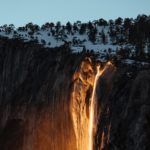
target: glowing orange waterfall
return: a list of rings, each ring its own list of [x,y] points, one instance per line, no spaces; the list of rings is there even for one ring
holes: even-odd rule
[[[93,89],[91,100],[90,108],[90,112],[89,125],[89,145],[88,143],[89,147],[89,150],[93,150],[94,143],[93,138],[94,137],[93,133],[96,128],[95,126],[96,122],[94,118],[96,117],[94,115],[95,113],[96,100],[95,97],[96,99],[95,95],[96,97],[95,93],[96,93],[97,82],[99,78],[107,68],[109,65],[112,65],[111,62],[108,62],[104,68],[105,69],[100,70],[100,66],[97,67],[97,73],[95,77]]]
[[[76,140],[76,150],[94,150],[94,137],[96,134],[98,119],[98,112],[97,108],[98,109],[96,97],[96,91],[98,83],[98,79],[107,72],[104,72],[112,65],[109,61],[104,68],[100,68],[100,66],[97,66],[97,71],[95,76],[95,73],[94,68],[92,63],[92,59],[86,58],[81,64],[77,70],[74,74],[72,79],[72,83],[70,99],[70,111],[73,125],[74,133]],[[93,91],[92,89],[93,86]]]
[[[97,69],[97,73],[95,78],[93,90],[92,95],[90,107],[90,113],[89,128],[89,150],[93,150],[93,136],[94,122],[94,115],[95,101],[95,93],[97,82],[97,81],[99,77],[102,73],[100,70],[100,66],[98,66]]]

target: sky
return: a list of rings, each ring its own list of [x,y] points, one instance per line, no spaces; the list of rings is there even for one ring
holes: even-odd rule
[[[83,22],[93,21],[98,19],[103,18],[107,20],[112,19],[117,19],[115,18],[120,17],[124,18],[127,17],[131,17],[135,18],[138,14],[145,14],[150,15],[150,0],[0,0],[0,25],[13,23],[16,27],[25,25],[26,24],[30,22],[37,23],[35,24],[41,25],[45,23],[46,22],[52,22],[56,23],[57,21],[61,21],[63,25],[64,24],[68,21],[72,23],[79,20]]]

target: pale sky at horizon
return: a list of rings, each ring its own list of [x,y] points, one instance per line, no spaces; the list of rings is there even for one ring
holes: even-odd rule
[[[29,22],[32,22],[40,25],[45,23],[46,22],[55,22],[60,21],[64,24],[68,21],[72,22],[72,23],[78,20],[84,22],[96,20],[100,18],[103,18],[107,20],[112,19],[119,17],[125,18],[126,17],[131,17],[135,18],[138,14],[143,14],[150,15],[150,0],[75,0],[53,0],[55,1],[49,0],[23,0],[25,1],[19,0],[0,0],[0,25],[13,23],[16,26],[20,26],[24,25]]]

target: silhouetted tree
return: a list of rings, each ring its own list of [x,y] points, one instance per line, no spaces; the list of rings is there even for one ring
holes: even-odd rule
[[[5,27],[5,31],[8,35],[9,34],[13,31],[14,31],[15,27],[13,24],[9,24],[11,25]]]
[[[112,26],[114,25],[114,21],[113,20],[109,20],[109,25]]]
[[[86,29],[86,24],[82,24],[80,28],[79,32],[81,35],[85,33]]]
[[[101,39],[102,37],[102,43],[105,44],[107,43],[107,38],[104,32],[104,30],[102,30]]]
[[[107,26],[108,25],[107,21],[101,18],[100,20],[99,18],[98,25],[101,26]]]
[[[22,31],[25,32],[26,30],[26,28],[24,27],[18,27],[17,29],[18,31]]]
[[[41,38],[41,42],[44,46],[46,43],[46,41],[42,39]]]
[[[57,22],[56,25],[56,33],[58,33],[61,27],[61,22]]]
[[[78,31],[78,27],[76,23],[75,24],[74,22],[73,27],[74,32],[77,32]]]
[[[70,22],[67,22],[66,27],[66,28],[69,33],[71,33],[72,29],[72,26]]]
[[[27,26],[25,26],[26,30],[28,30],[34,33],[35,32],[39,31],[40,29],[40,27],[39,26],[35,24],[35,26],[32,22],[25,25]]]
[[[120,17],[116,19],[115,22],[116,25],[121,25],[123,21],[124,20]]]
[[[125,30],[129,29],[130,28],[132,23],[131,19],[127,18],[124,19],[124,24],[123,25]]]
[[[50,24],[50,26],[51,32],[52,30],[55,25],[52,21]]]
[[[94,43],[95,43],[96,39],[97,29],[95,28],[91,30],[90,30],[89,34],[88,37],[89,35],[89,40]]]
[[[88,28],[89,30],[93,30],[94,28],[93,24],[90,22],[88,22]]]
[[[142,41],[138,41],[140,42],[136,43],[136,57],[137,57],[141,59],[143,59],[145,55],[143,42]]]

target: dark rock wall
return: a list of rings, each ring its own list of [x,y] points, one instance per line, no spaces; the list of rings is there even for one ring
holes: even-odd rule
[[[107,75],[100,78],[101,81],[97,89],[98,97],[100,102],[99,107],[100,114],[98,123],[98,127],[97,133],[95,138],[96,148],[94,149],[101,150],[148,150],[150,145],[150,105],[150,71],[144,68],[139,70],[134,68],[125,68],[119,67],[111,80],[107,82],[109,79]]]
[[[114,89],[111,94],[110,100],[111,114],[111,122],[110,143],[110,149],[117,150],[115,149],[124,150],[148,150],[150,141],[149,142],[150,136],[150,119],[149,121],[150,113],[150,71],[142,71],[138,72],[134,77],[134,75],[129,77],[125,73],[121,75],[117,75],[116,82],[114,85],[113,89]]]
[[[94,150],[102,150],[108,148],[109,143],[110,129],[111,125],[110,120],[110,106],[109,97],[111,93],[113,85],[113,82],[116,71],[116,67],[112,64],[109,62],[104,65],[104,68],[101,67],[101,74],[97,82],[96,90],[95,95],[95,111],[94,109],[95,123],[96,129],[94,133],[94,146],[93,144]]]
[[[53,49],[45,49],[40,46],[33,43],[29,43],[27,44],[17,40],[13,40],[1,39],[0,42],[0,150],[70,150],[76,150],[76,142],[75,135],[71,118],[69,107],[69,102],[71,87],[71,82],[73,74],[77,68],[83,56],[75,54],[70,54],[69,50],[64,47]]]

